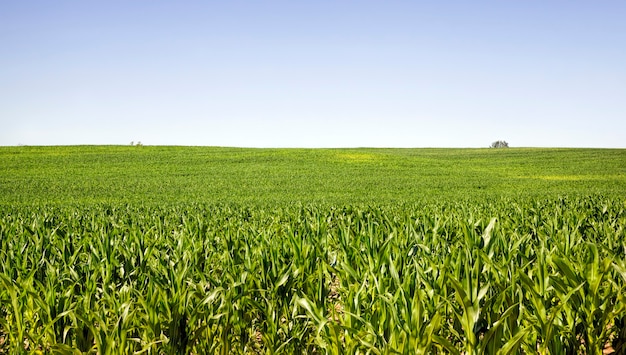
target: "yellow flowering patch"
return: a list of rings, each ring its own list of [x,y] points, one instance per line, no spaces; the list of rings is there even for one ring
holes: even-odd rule
[[[572,181],[588,179],[589,177],[582,176],[578,175],[546,175],[544,176],[538,176],[534,177],[542,180],[561,181]]]
[[[341,161],[348,162],[372,162],[380,159],[380,156],[374,155],[375,154],[363,153],[348,153],[342,152],[344,153],[338,153],[336,154],[336,158]]]

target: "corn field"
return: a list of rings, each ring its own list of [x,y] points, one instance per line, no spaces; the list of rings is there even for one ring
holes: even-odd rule
[[[111,204],[84,206],[4,206],[0,215],[0,353],[115,354],[586,354],[626,353],[626,202],[621,198],[591,197],[444,203],[336,206],[296,205],[246,207],[234,204],[150,206]]]

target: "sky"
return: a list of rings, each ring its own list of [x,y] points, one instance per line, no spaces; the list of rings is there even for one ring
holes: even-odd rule
[[[130,144],[262,147],[486,147],[496,140],[505,140],[513,147],[579,147],[626,148],[626,0],[518,0],[384,1],[354,0],[278,1],[110,0],[104,1],[22,0],[0,2],[0,145]]]

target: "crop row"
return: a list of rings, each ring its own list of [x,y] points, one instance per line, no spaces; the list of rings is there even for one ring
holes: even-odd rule
[[[626,351],[626,214],[624,201],[612,198],[592,197],[519,202],[504,200],[479,204],[458,203],[375,206],[289,206],[255,209],[231,205],[182,205],[162,207],[103,205],[77,207],[2,207],[0,218],[0,353],[46,352],[115,354],[208,353],[410,354],[451,353],[484,353],[597,354]]]

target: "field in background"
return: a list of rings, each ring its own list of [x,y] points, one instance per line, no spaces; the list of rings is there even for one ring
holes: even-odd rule
[[[626,196],[626,150],[594,149],[264,149],[195,147],[109,146],[79,146],[75,147],[0,147],[0,204],[122,202],[154,204],[195,202],[210,203],[220,202],[249,204],[300,203],[326,203],[333,204],[410,202],[508,197],[549,197],[596,194],[611,196]]]
[[[626,150],[574,149],[269,149],[95,146],[91,147],[0,147],[0,353],[199,354],[502,354],[525,353],[556,354],[624,354],[626,346]]]

